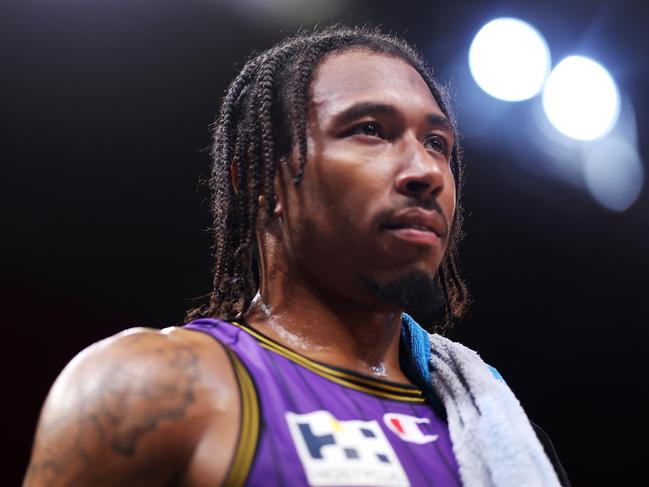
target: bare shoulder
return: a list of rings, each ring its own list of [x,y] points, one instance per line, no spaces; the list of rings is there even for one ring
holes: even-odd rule
[[[25,486],[50,485],[164,485],[183,482],[182,475],[192,463],[194,454],[206,433],[223,426],[226,440],[231,436],[233,445],[237,434],[231,426],[237,414],[239,393],[233,371],[225,351],[216,341],[204,334],[179,328],[160,330],[138,328],[126,331],[92,345],[80,353],[68,364],[54,384],[43,407],[35,439],[31,462],[25,480]]]

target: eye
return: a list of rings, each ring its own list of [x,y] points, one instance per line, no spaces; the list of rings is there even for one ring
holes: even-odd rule
[[[448,150],[449,148],[448,143],[444,137],[437,135],[430,135],[425,139],[424,144],[426,148],[443,154],[448,156]]]
[[[365,122],[355,127],[350,131],[350,135],[366,135],[366,136],[383,138],[384,135],[382,127],[376,122],[371,121],[369,122]]]

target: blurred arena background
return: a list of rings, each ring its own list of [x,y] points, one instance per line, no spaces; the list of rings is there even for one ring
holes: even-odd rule
[[[198,183],[209,174],[209,129],[225,87],[252,50],[265,48],[289,33],[321,23],[376,24],[417,44],[442,81],[450,83],[462,132],[468,170],[466,236],[462,246],[463,269],[475,299],[468,318],[451,332],[451,337],[479,350],[483,358],[500,370],[532,418],[549,433],[575,486],[640,485],[646,456],[647,316],[649,257],[649,192],[647,178],[649,155],[649,64],[647,56],[649,8],[645,2],[602,0],[489,1],[219,0],[23,0],[3,3],[0,30],[3,131],[1,148],[2,224],[2,311],[4,330],[4,421],[8,448],[2,485],[18,485],[27,463],[38,412],[50,385],[63,366],[86,345],[132,325],[160,327],[181,323],[186,309],[211,288],[208,192]],[[469,66],[469,51],[475,36],[487,22],[500,17],[522,19],[543,35],[550,57],[540,85],[521,101],[502,101],[481,90]],[[594,140],[577,140],[561,134],[544,114],[549,71],[571,54],[596,60],[614,79],[619,102],[615,120]],[[493,73],[504,68],[495,60],[485,61]],[[597,93],[585,109],[605,103]],[[584,90],[594,84],[585,78]]]

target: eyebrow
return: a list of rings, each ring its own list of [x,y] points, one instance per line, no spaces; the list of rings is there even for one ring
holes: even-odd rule
[[[426,118],[427,122],[431,125],[439,128],[444,129],[452,133],[454,132],[454,128],[452,123],[449,118],[444,115],[433,114],[429,114]]]
[[[381,103],[365,102],[361,102],[355,104],[339,113],[333,117],[332,125],[344,125],[362,117],[370,115],[374,116],[381,115],[393,115],[397,114],[397,110],[391,105]],[[451,121],[445,115],[435,114],[428,114],[425,118],[428,124],[451,132],[455,132]]]
[[[336,125],[343,125],[368,115],[392,115],[396,114],[396,109],[389,105],[380,103],[362,102],[353,105],[334,116],[332,123]]]

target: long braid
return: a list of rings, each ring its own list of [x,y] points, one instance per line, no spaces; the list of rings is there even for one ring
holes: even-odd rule
[[[307,138],[305,128],[307,124],[307,111],[302,108],[308,105],[309,95],[309,85],[308,80],[311,78],[314,66],[318,59],[318,55],[322,49],[320,45],[316,44],[309,47],[300,57],[298,64],[298,71],[295,77],[294,86],[292,92],[292,102],[290,107],[297,129],[297,150],[298,156],[297,171],[293,178],[295,184],[299,184],[303,176],[307,158]]]
[[[278,60],[272,58],[265,67],[260,72],[259,88],[260,90],[259,95],[260,99],[259,104],[259,120],[261,128],[261,137],[262,157],[264,168],[264,179],[263,190],[265,197],[265,204],[268,215],[275,206],[275,193],[274,189],[275,167],[275,150],[273,138],[272,110],[273,96],[273,86],[275,74],[278,66]]]

